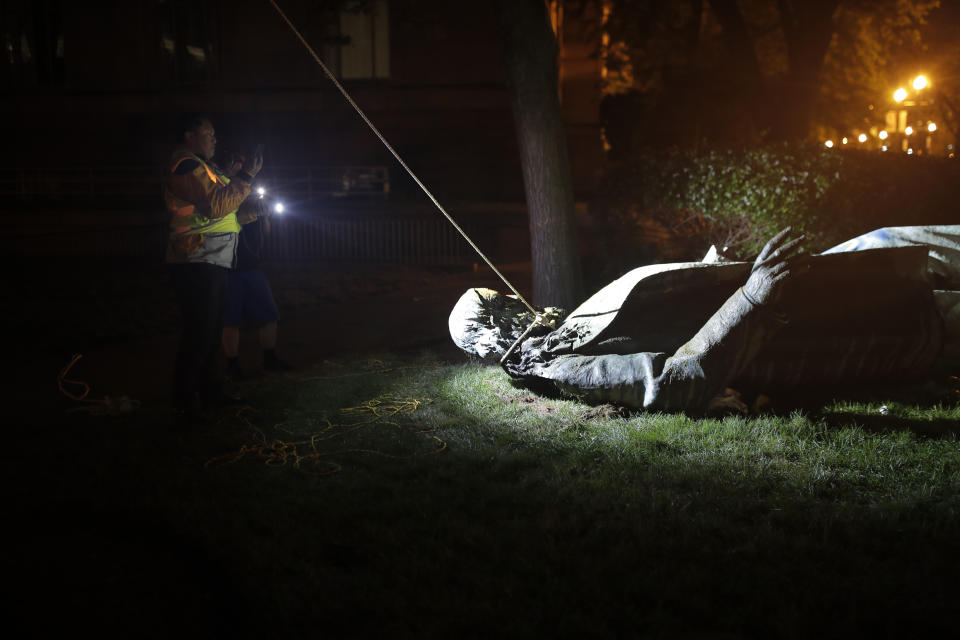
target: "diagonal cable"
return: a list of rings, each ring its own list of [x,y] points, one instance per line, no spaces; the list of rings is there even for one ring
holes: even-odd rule
[[[271,4],[305,47],[327,76],[334,84],[345,98],[379,139],[438,209],[485,262],[533,314],[538,315],[534,308],[496,267],[443,207],[431,192],[408,166],[379,130],[356,103],[335,76],[329,69],[300,32],[278,5],[275,0],[268,0]]]

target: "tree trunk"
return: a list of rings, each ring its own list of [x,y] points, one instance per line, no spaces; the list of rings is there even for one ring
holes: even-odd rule
[[[833,16],[841,0],[778,0],[778,7],[788,53],[789,71],[786,85],[781,95],[784,100],[783,117],[774,130],[774,138],[786,140],[802,140],[809,137],[816,104],[819,100],[822,71],[834,31]]]
[[[502,44],[506,78],[512,101],[512,107],[522,166],[531,238],[533,288],[532,303],[537,306],[557,306],[572,310],[582,299],[582,279],[565,132],[561,114],[558,90],[557,44],[544,0],[500,0]]]
[[[769,80],[762,76],[752,37],[737,0],[709,0],[722,27],[724,42],[745,81],[743,87],[744,105],[761,129],[769,129],[772,140],[803,140],[808,137],[820,91],[821,77],[825,59],[834,31],[833,15],[841,0],[777,0],[780,25],[784,35],[788,56],[788,75],[783,81]]]
[[[735,139],[756,139],[772,128],[773,111],[768,94],[769,90],[768,81],[761,72],[756,50],[754,37],[751,33],[737,0],[708,0],[721,26],[724,45],[731,57],[731,63],[739,72],[732,77],[740,79],[733,81],[728,91],[736,97],[730,98],[734,108],[732,113],[727,114]],[[742,114],[738,119],[733,113]]]

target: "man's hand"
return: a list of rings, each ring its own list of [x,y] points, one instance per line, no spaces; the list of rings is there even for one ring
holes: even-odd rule
[[[229,154],[226,164],[224,167],[224,172],[229,178],[234,176],[242,169],[244,158],[239,154],[234,152],[234,153]]]
[[[788,240],[787,236],[792,228],[787,227],[767,242],[754,264],[749,278],[743,289],[744,293],[749,301],[757,305],[764,305],[775,301],[781,289],[781,284],[791,273],[791,266],[796,266],[796,255],[803,236]]]
[[[258,155],[258,156],[253,157],[251,161],[246,162],[244,166],[244,170],[250,177],[254,177],[258,174],[262,167],[263,163],[263,157]]]
[[[241,225],[245,225],[255,221],[264,215],[265,208],[263,200],[256,198],[252,198],[248,197],[239,208],[237,212],[237,217],[238,221]]]

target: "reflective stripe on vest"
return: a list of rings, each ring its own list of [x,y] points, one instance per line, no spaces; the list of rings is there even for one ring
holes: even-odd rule
[[[170,221],[171,235],[177,236],[216,232],[227,232],[240,233],[241,227],[236,216],[236,210],[220,218],[213,219],[196,212],[195,205],[169,194],[182,205],[172,208],[172,217]],[[191,153],[186,153],[175,161],[170,170],[171,175],[177,169],[182,162],[188,159],[197,160],[205,170],[208,178],[213,182],[221,186],[226,186],[230,184],[230,178],[217,172],[200,157]]]

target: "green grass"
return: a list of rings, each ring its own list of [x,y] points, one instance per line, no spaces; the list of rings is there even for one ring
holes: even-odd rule
[[[944,390],[928,386],[851,395],[849,400],[825,400],[782,415],[699,419],[677,414],[630,413],[542,397],[516,386],[496,367],[446,361],[446,352],[420,352],[326,363],[312,371],[244,383],[251,409],[222,411],[211,426],[179,434],[159,407],[114,417],[68,413],[44,428],[28,429],[5,465],[15,543],[10,543],[14,613],[34,602],[55,615],[19,619],[24,629],[42,629],[62,623],[160,637],[207,630],[218,636],[532,637],[545,635],[607,637],[937,637],[954,630],[960,550],[960,404]],[[373,402],[381,415],[363,409],[343,412]]]

